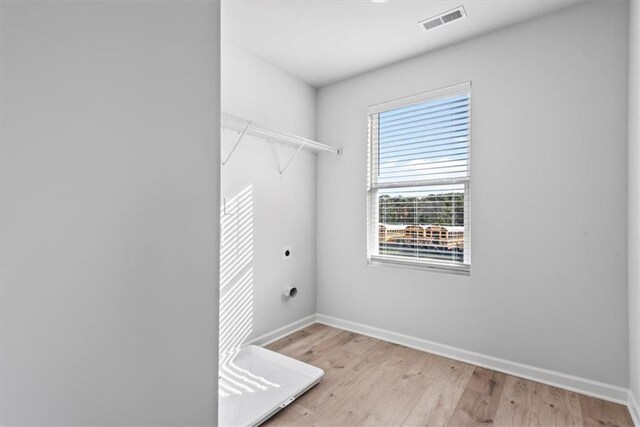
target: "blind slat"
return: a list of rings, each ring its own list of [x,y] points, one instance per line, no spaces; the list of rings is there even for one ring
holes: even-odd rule
[[[408,147],[412,145],[420,144],[422,146],[428,145],[428,143],[432,142],[451,141],[452,138],[464,138],[468,140],[469,132],[467,128],[466,130],[453,132],[442,132],[436,135],[436,138],[429,137],[431,138],[412,137],[403,139],[401,138],[396,141],[392,141],[388,140],[384,142],[383,152],[387,152],[394,151],[400,147]],[[445,145],[447,143],[441,143],[441,145]]]
[[[437,107],[433,109],[426,108],[414,110],[409,113],[399,113],[395,118],[391,115],[384,115],[384,121],[386,124],[390,124],[408,119],[414,119],[418,117],[431,115],[440,111],[450,111],[462,107],[468,107],[469,101],[466,97],[460,100],[450,103],[449,106],[444,106],[441,108]]]
[[[377,126],[387,129],[391,129],[403,127],[411,125],[411,124],[420,123],[427,125],[433,124],[446,121],[455,120],[459,117],[466,117],[466,111],[468,111],[468,106],[465,105],[451,111],[446,111],[441,114],[433,115],[426,115],[407,117],[403,119],[399,119],[386,121],[381,121],[381,125]]]
[[[415,145],[423,144],[424,141],[417,141],[413,142],[404,144],[404,148],[400,148],[391,150],[391,149],[385,151],[379,150],[381,155],[386,155],[404,152],[411,151],[419,153],[422,148],[418,147],[416,149]],[[449,139],[445,138],[441,139],[427,141],[431,143],[434,142],[439,142],[436,144],[429,144],[429,148],[442,147],[451,147],[455,144],[460,144],[464,143],[466,148],[468,145],[468,138],[466,134],[464,135],[466,136],[454,137],[460,141],[453,142],[449,142],[439,143],[444,140],[445,141]],[[371,156],[374,157],[380,157],[377,152]]]
[[[382,137],[379,137],[379,141],[382,145],[397,142],[403,143],[407,139],[416,138],[418,134],[421,137],[429,137],[441,135],[449,135],[453,133],[468,132],[469,124],[467,123],[458,124],[447,126],[438,127],[431,129],[408,130],[404,132]]]

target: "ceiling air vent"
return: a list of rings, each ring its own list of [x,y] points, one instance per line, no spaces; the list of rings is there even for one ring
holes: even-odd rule
[[[427,31],[462,18],[466,16],[465,9],[462,6],[433,17],[427,19],[419,22],[421,28],[425,31]]]

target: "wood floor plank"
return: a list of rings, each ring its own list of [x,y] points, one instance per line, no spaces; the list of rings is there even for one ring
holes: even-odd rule
[[[310,335],[310,333],[304,329],[295,332],[280,339],[266,346],[269,349],[273,351],[278,351]]]
[[[344,390],[349,390],[357,380],[360,375],[383,360],[394,359],[393,353],[388,351],[390,347],[400,347],[392,344],[377,340],[377,341],[367,355],[362,356],[343,350],[341,346],[337,345],[333,348],[321,348],[312,354],[308,362],[323,369],[326,373],[321,382],[306,394],[298,399],[298,403],[320,414],[328,412],[336,399],[344,399]],[[341,335],[337,335],[332,339],[341,341]],[[383,358],[384,354],[388,357]]]
[[[325,374],[320,383],[314,387],[302,396],[298,398],[297,403],[316,412],[323,412],[326,407],[332,404],[332,400],[340,398],[336,395],[336,391],[351,381],[360,372],[358,367],[362,365],[362,357],[358,355],[342,350],[336,349],[333,353],[323,355],[313,360],[312,364],[324,370]]]
[[[577,393],[551,386],[541,384],[539,422],[551,426],[573,426],[582,425],[583,423],[579,397]]]
[[[512,426],[533,425],[558,426],[575,426],[583,423],[578,394],[572,392],[538,383],[524,379],[511,376],[507,376],[505,382],[501,399],[495,418],[496,425]]]
[[[341,330],[321,323],[314,323],[310,325],[309,325],[304,328],[304,330],[310,333],[317,333],[318,331],[329,330]]]
[[[539,408],[537,404],[539,391],[537,384],[529,381],[511,376],[507,376],[504,385],[502,394],[495,418],[495,424],[501,426],[521,426],[530,425],[538,419]]]
[[[466,388],[458,403],[458,404],[447,424],[452,427],[457,426],[468,426],[493,425],[495,414],[497,410],[506,377],[504,374],[480,367],[476,367]]]
[[[319,416],[315,412],[296,403],[293,403],[288,406],[279,412],[262,425],[271,427],[280,426],[313,426],[317,421]]]
[[[444,359],[445,363],[440,366],[439,371],[435,377],[428,385],[418,402],[405,420],[403,425],[410,426],[418,425],[422,426],[426,425],[430,426],[435,425],[441,426],[446,424],[453,414],[462,395],[467,386],[475,368],[473,365],[448,359]]]
[[[395,363],[399,363],[406,359],[406,354],[410,354],[416,350],[414,350],[394,343],[378,340],[374,346],[367,352],[363,356],[368,363],[383,363],[391,360],[395,360]]]
[[[634,426],[627,408],[622,405],[604,401],[580,394],[579,399],[582,412],[583,426],[605,426],[609,427],[620,426]]]
[[[320,325],[320,327],[309,327],[302,330],[308,332],[309,334],[297,340],[293,341],[279,349],[278,352],[297,359],[302,359],[305,354],[310,352],[322,345],[325,341],[329,340],[339,334],[344,335],[349,333],[338,329]]]
[[[322,381],[307,393],[298,399],[298,403],[318,413],[324,413],[334,404],[335,399],[342,399],[343,390],[348,389],[366,369],[374,365],[378,359],[376,358],[366,357],[344,350],[344,343],[350,342],[355,334],[343,331],[306,352],[298,359],[319,367],[325,371]],[[376,340],[372,348],[380,347],[385,349],[391,344]]]
[[[356,354],[363,355],[370,351],[379,341],[379,340],[373,338],[358,334],[354,334],[353,338],[344,344],[342,347],[345,350]]]
[[[364,422],[367,425],[373,425],[396,426],[401,425],[416,405],[430,381],[430,377],[435,375],[435,373],[442,364],[442,358],[426,353],[422,353],[416,362],[415,361],[401,377],[397,379],[389,390],[384,395],[379,398],[374,407],[370,409]]]
[[[318,425],[332,425],[336,426],[365,425],[373,408],[386,396],[393,385],[421,356],[411,349],[400,346],[395,346],[388,350],[388,359],[377,363],[375,358],[365,359],[366,368],[362,369],[361,373],[353,377],[352,381],[337,389],[334,393],[340,398],[334,400],[332,405],[328,405],[320,415]]]
[[[339,331],[338,333],[331,336],[319,342],[311,344],[302,348],[301,354],[298,354],[297,359],[309,363],[313,363],[314,360],[320,359],[333,352],[338,348],[342,348],[345,343],[351,340],[354,334],[347,331]]]

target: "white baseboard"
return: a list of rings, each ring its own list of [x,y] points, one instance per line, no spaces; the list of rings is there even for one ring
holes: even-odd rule
[[[636,427],[640,427],[640,405],[631,390],[629,390],[628,405],[627,405],[633,421]]]
[[[322,314],[316,314],[317,322],[330,326],[354,332],[431,353],[523,378],[613,402],[628,405],[629,401],[629,390],[625,388],[558,372],[510,361],[457,348],[398,333]]]
[[[291,323],[275,330],[253,339],[245,344],[252,344],[260,346],[264,346],[312,324],[316,323],[316,314],[314,314]]]

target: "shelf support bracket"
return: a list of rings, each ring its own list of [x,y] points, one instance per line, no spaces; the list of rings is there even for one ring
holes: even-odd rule
[[[284,167],[285,168],[279,168],[279,172],[281,177],[283,175],[290,165],[295,159],[299,153],[304,147],[306,145],[307,141],[306,140],[301,144],[300,144],[296,151],[289,160]]]
[[[251,121],[248,121],[247,124],[241,133],[238,139],[232,148],[226,159],[223,161],[221,161],[222,166],[225,166],[228,162],[236,149],[243,138],[246,132],[251,124]]]

